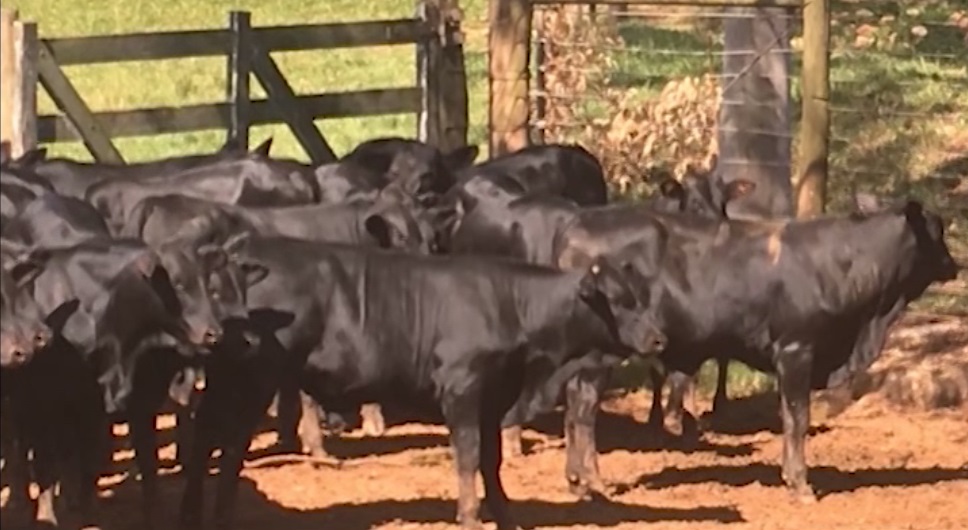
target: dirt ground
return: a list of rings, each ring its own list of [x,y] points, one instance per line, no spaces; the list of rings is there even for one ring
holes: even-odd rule
[[[902,410],[871,394],[831,417],[818,412],[806,447],[811,479],[821,498],[815,505],[795,505],[780,484],[778,466],[781,447],[774,394],[734,402],[726,432],[705,432],[697,448],[689,449],[649,432],[644,424],[650,394],[641,392],[611,398],[599,420],[600,470],[612,489],[609,501],[578,503],[569,495],[563,475],[564,456],[560,440],[561,415],[553,415],[525,434],[528,455],[505,463],[502,475],[519,522],[526,528],[573,529],[599,528],[693,530],[814,529],[927,530],[968,528],[968,405],[931,411]],[[329,441],[328,450],[346,461],[341,469],[302,462],[257,466],[250,462],[243,473],[238,510],[238,530],[273,529],[301,530],[434,529],[454,528],[456,482],[444,427],[421,424],[406,424],[391,427],[383,438],[365,438],[357,431]],[[140,496],[128,450],[115,453],[118,474],[103,479],[103,530],[141,530],[138,505]],[[162,503],[172,529],[183,481],[171,468],[163,479]],[[968,341],[948,347],[948,353],[968,362]],[[252,444],[256,452],[272,444],[275,434],[264,433]],[[209,486],[208,509],[214,499],[214,480]],[[161,455],[171,457],[171,446],[164,448]]]

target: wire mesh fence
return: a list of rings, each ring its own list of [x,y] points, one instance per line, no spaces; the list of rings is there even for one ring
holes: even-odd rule
[[[654,5],[565,5],[545,4],[535,7],[533,28],[535,89],[532,95],[534,140],[579,142],[600,157],[618,193],[638,195],[651,192],[654,173],[667,171],[680,175],[691,164],[706,168],[718,152],[718,133],[740,132],[791,139],[795,130],[767,126],[738,132],[719,122],[721,105],[740,105],[745,109],[774,106],[774,102],[722,97],[740,78],[758,75],[754,72],[724,73],[723,63],[732,56],[795,55],[797,51],[779,42],[762,49],[730,50],[724,49],[723,21],[753,16],[717,7]],[[788,20],[790,29],[799,28],[800,11],[789,9],[779,16]],[[796,84],[796,71],[791,69],[785,84]]]
[[[690,163],[706,167],[719,152],[717,132],[730,132],[719,122],[722,105],[742,105],[747,111],[775,103],[722,98],[735,77],[724,74],[723,62],[733,53],[760,53],[764,50],[731,51],[724,49],[724,21],[751,15],[722,7],[625,5],[589,5],[535,5],[533,25],[532,140],[580,143],[601,158],[616,192],[635,195],[650,193],[655,174],[666,169],[680,175]],[[831,135],[827,208],[836,212],[852,207],[852,192],[861,190],[919,198],[948,219],[948,242],[960,263],[968,263],[968,4],[945,0],[916,2],[833,2],[830,31]],[[802,28],[799,10],[786,10],[790,44],[778,43],[768,52],[785,54],[790,60],[789,74],[791,125],[788,131],[769,127],[743,132],[790,138],[795,166],[800,105],[800,55]],[[933,308],[949,312],[968,313],[968,287],[958,283],[939,289]]]

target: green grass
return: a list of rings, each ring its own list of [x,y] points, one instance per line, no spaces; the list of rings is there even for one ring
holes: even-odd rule
[[[365,2],[346,0],[226,0],[147,2],[127,0],[107,0],[67,2],[60,0],[12,0],[3,6],[19,9],[21,19],[38,22],[41,37],[55,37],[191,29],[224,28],[227,24],[230,9],[251,11],[254,26],[392,19],[413,16],[415,3],[409,0]],[[92,110],[117,110],[225,101],[226,62],[222,57],[178,60],[134,62],[87,66],[65,67],[65,71]],[[294,90],[299,94],[413,86],[416,77],[414,45],[404,45],[358,49],[324,50],[273,54]],[[470,141],[480,144],[485,141],[486,107],[484,20],[486,3],[482,0],[462,1],[468,21],[467,63],[470,95]],[[415,136],[417,118],[412,114],[324,120],[316,123],[338,155],[345,152],[356,144],[374,136],[394,134]],[[116,144],[126,160],[135,161],[215,149],[224,139],[224,130],[117,139]],[[272,154],[308,160],[286,125],[253,127],[251,135],[254,142],[271,135],[276,138]],[[86,149],[79,142],[54,145],[53,154],[90,159]],[[57,108],[42,90],[39,105],[42,113],[52,113]],[[253,97],[265,97],[260,85],[253,82]]]

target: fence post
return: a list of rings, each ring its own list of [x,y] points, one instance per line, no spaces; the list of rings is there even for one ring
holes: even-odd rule
[[[829,0],[814,0],[805,3],[803,14],[802,111],[800,137],[800,150],[797,188],[797,216],[810,217],[821,214],[825,209],[828,168],[830,122],[829,105],[829,27],[830,23]]]
[[[0,129],[0,137],[9,143],[10,156],[17,157],[37,145],[36,114],[37,72],[36,65],[38,46],[36,24],[19,22],[17,11],[4,8],[0,12],[0,121],[3,125]]]
[[[250,110],[251,106],[250,87],[251,59],[250,33],[251,29],[251,16],[249,12],[241,11],[231,11],[229,25],[231,36],[231,45],[228,58],[227,79],[227,96],[230,109],[229,124],[227,135],[229,141],[235,141],[244,151],[249,149],[249,129],[251,121]]]
[[[440,91],[439,110],[442,147],[447,152],[467,145],[469,103],[466,70],[463,46],[464,36],[461,27],[463,13],[459,5],[459,0],[442,0],[441,14],[442,20],[442,44],[440,61],[439,84]]]
[[[431,145],[439,146],[441,137],[439,109],[440,93],[439,81],[440,45],[440,37],[438,32],[440,25],[440,19],[439,0],[419,0],[417,10],[417,18],[423,22],[428,31],[427,35],[416,44],[417,74],[417,85],[421,90],[421,109],[418,118],[418,139]]]
[[[544,65],[546,58],[545,37],[542,33],[544,26],[544,12],[540,10],[534,15],[538,26],[535,33],[534,54],[535,90],[533,94],[534,102],[534,119],[531,125],[531,140],[536,144],[546,144],[546,123],[548,104],[546,77],[544,73]]]
[[[532,12],[531,0],[490,0],[489,17],[489,156],[493,157],[515,151],[528,145],[529,133],[529,64]]]

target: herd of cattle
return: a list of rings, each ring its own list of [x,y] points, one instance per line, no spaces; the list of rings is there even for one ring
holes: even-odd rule
[[[476,474],[482,474],[487,508],[501,530],[515,527],[499,472],[503,458],[520,450],[520,427],[564,400],[568,484],[579,497],[605,492],[596,461],[595,419],[609,370],[633,356],[656,356],[664,369],[653,369],[653,388],[672,385],[666,413],[657,392],[649,423],[683,420],[682,395],[704,360],[737,360],[778,376],[783,426],[782,478],[797,499],[814,500],[804,459],[811,390],[838,384],[875,361],[892,323],[930,284],[954,279],[959,270],[944,241],[944,220],[912,200],[890,205],[862,194],[852,214],[811,219],[729,220],[727,205],[756,189],[749,181],[724,182],[714,174],[691,170],[680,180],[665,177],[653,198],[637,203],[610,202],[601,164],[583,148],[566,145],[535,146],[478,164],[475,146],[446,153],[413,139],[383,138],[366,141],[336,163],[313,167],[269,156],[270,140],[250,152],[231,142],[215,153],[120,166],[48,158],[43,148],[2,160],[2,373],[5,479],[12,487],[7,508],[16,520],[56,522],[67,511],[94,525],[97,480],[106,462],[110,421],[128,420],[142,482],[145,523],[150,528],[158,516],[155,416],[168,397],[185,406],[178,426],[192,424],[192,435],[178,440],[187,483],[180,508],[181,525],[202,527],[203,485],[212,452],[221,449],[214,517],[219,528],[231,528],[239,474],[249,443],[276,395],[280,441],[293,451],[323,452],[321,425],[339,426],[362,410],[367,433],[382,433],[381,403],[442,412],[455,454],[459,492],[457,519],[464,528],[480,528]],[[31,480],[41,488],[35,507],[27,491]]]

